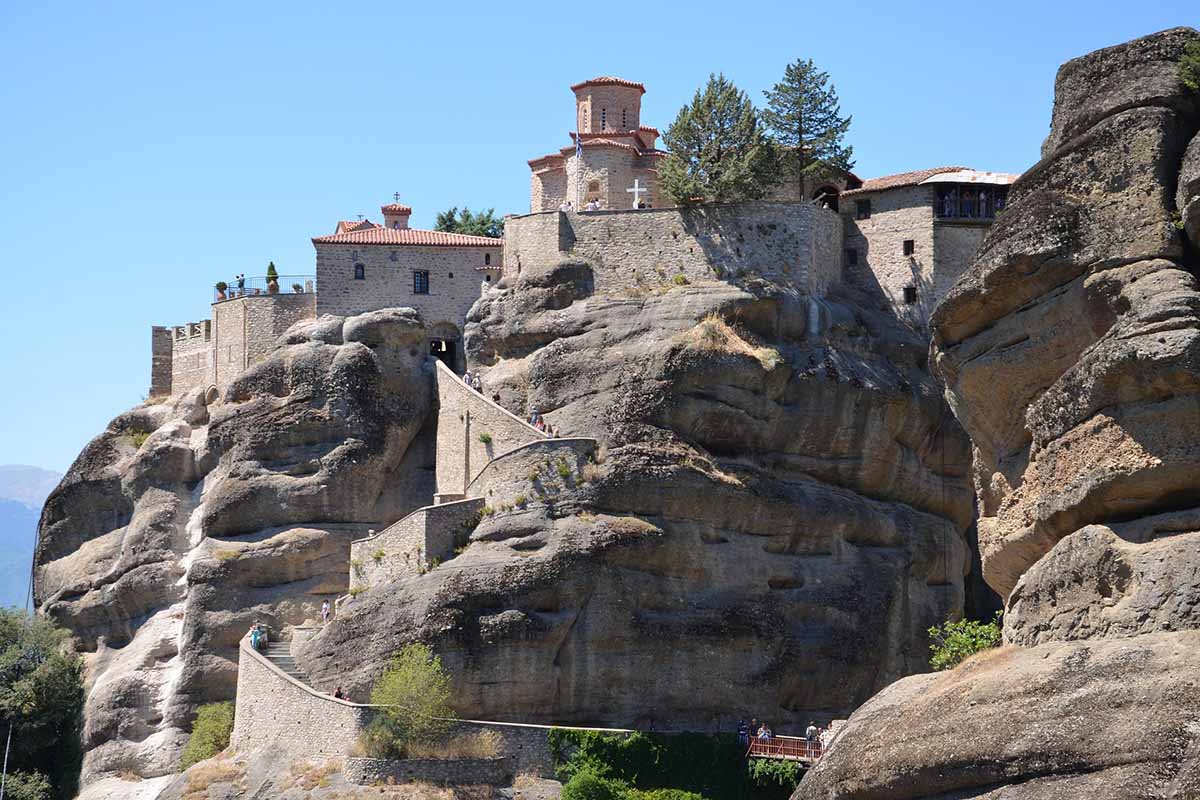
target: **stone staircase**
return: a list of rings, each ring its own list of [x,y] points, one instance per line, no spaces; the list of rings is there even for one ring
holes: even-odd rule
[[[291,643],[287,641],[269,641],[263,655],[278,668],[292,678],[306,685],[311,685],[308,676],[300,670],[291,654]]]

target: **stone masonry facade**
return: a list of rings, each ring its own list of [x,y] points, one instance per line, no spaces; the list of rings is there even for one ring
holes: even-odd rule
[[[454,556],[456,548],[465,544],[484,505],[482,497],[463,500],[420,508],[375,535],[351,543],[350,593],[352,593],[421,573]]]
[[[794,287],[820,297],[840,280],[843,226],[838,214],[808,202],[790,203],[762,201],[733,204],[617,212],[547,212],[506,219],[505,274],[511,280],[526,270],[543,271],[565,258],[580,258],[592,264],[597,294],[616,294],[656,289],[684,281],[729,280],[756,276]]]

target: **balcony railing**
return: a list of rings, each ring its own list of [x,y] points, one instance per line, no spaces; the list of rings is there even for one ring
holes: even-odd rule
[[[273,289],[266,276],[230,280],[223,291],[214,287],[214,303],[244,297],[260,296],[276,294],[311,294],[317,291],[316,277],[312,275],[278,275],[276,287]]]
[[[770,758],[788,760],[814,761],[820,758],[823,752],[823,748],[819,742],[796,737],[776,736],[770,739],[762,739],[754,738],[749,740],[746,757],[751,758]]]

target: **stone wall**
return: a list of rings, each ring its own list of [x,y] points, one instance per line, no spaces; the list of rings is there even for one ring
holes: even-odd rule
[[[507,452],[488,463],[467,488],[467,495],[483,498],[491,509],[539,503],[542,498],[554,497],[584,481],[583,473],[585,465],[594,459],[598,444],[594,438],[569,438],[544,440],[529,443]]]
[[[297,321],[315,316],[317,299],[316,293],[283,293],[272,295],[243,296],[213,304],[215,372],[211,382],[223,388],[245,369],[265,357],[273,348],[278,337]]]
[[[443,786],[476,786],[485,785],[498,786],[510,783],[515,774],[508,758],[499,757],[490,759],[469,758],[459,759],[409,759],[393,761],[369,758],[351,758],[346,760],[342,773],[348,781],[359,785],[425,783]]]
[[[546,439],[546,435],[468,387],[440,361],[435,363],[437,392],[439,403],[437,435],[436,482],[438,495],[452,497],[463,496],[470,481],[491,461],[499,455],[528,442]]]
[[[179,395],[195,387],[212,383],[212,337],[213,327],[210,319],[197,322],[191,322],[181,326],[175,326],[172,331],[171,376],[171,388],[168,394]]]
[[[164,326],[152,326],[151,347],[152,364],[150,385],[148,393],[148,397],[164,397],[172,394],[173,349],[173,334],[171,328]]]
[[[898,315],[924,328],[933,309],[970,265],[990,226],[987,220],[936,220],[934,214],[935,186],[914,186],[878,192],[851,195],[841,200],[841,213],[845,222],[846,278],[867,287],[880,289]],[[856,220],[857,200],[871,200],[871,217]],[[914,253],[910,256],[904,254],[904,240],[913,240]],[[914,302],[905,301],[905,287],[916,289]],[[850,265],[848,253],[852,250],[857,253],[857,265]]]
[[[552,212],[509,218],[506,224],[505,253],[506,275],[514,276],[525,270],[544,271],[562,258],[571,256],[587,260],[593,267],[597,294],[620,294],[672,285],[678,274],[690,282],[760,276],[821,296],[840,280],[843,227],[838,214],[809,203],[757,202],[707,206],[690,209],[679,208],[571,213]]]
[[[567,175],[564,167],[560,162],[555,168],[543,168],[533,172],[531,176],[531,197],[530,212],[549,210],[556,210],[567,199]]]
[[[235,719],[231,743],[234,750],[245,751],[273,745],[291,758],[349,754],[375,712],[372,707],[338,700],[318,692],[286,675],[250,647],[248,635],[240,643]]]
[[[440,324],[452,325],[460,340],[466,313],[480,295],[482,286],[498,279],[502,266],[503,250],[499,239],[495,247],[392,247],[381,245],[316,244],[316,267],[318,279],[317,314],[351,315],[392,307],[410,307],[416,309],[430,328]],[[414,272],[420,270],[429,272],[428,294],[414,294]],[[363,264],[365,277],[355,280],[355,264]]]
[[[455,548],[465,543],[470,531],[470,523],[476,520],[484,503],[483,499],[473,498],[465,500],[424,507],[415,511],[376,535],[354,541],[351,546],[350,590],[364,589],[424,572],[435,562],[446,561],[453,557]]]

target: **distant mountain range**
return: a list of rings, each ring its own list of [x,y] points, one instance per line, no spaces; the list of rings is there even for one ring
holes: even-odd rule
[[[20,465],[0,465],[0,606],[16,606],[23,607],[25,603],[38,522],[44,500],[62,478],[62,474],[36,467]]]

